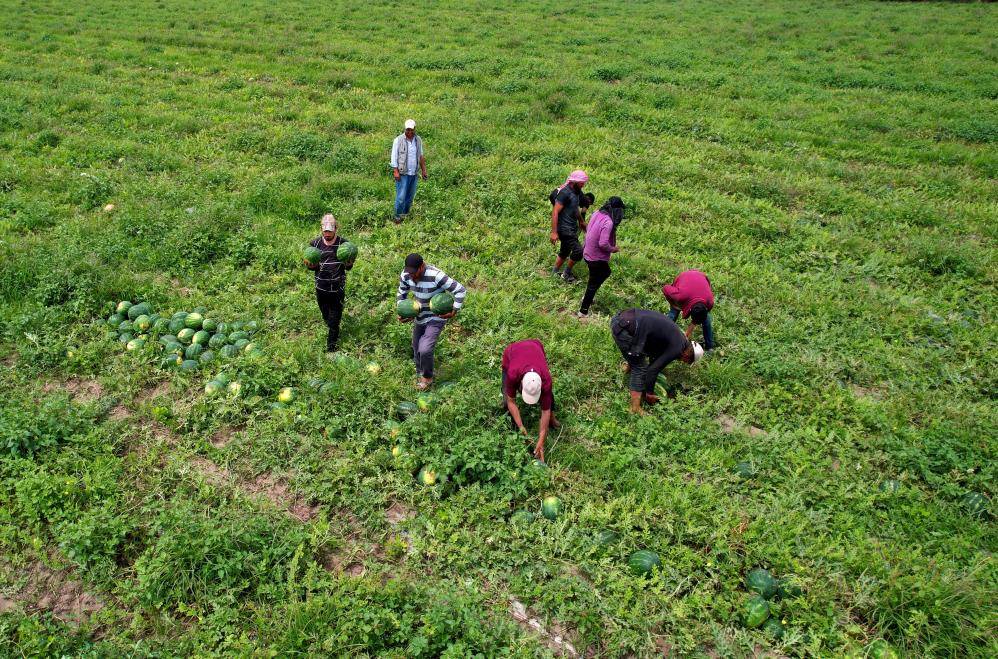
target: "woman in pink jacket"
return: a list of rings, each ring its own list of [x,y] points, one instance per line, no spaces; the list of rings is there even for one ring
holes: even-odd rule
[[[609,263],[612,254],[619,251],[616,242],[616,230],[624,216],[624,204],[619,197],[613,196],[591,217],[587,226],[583,253],[589,272],[588,284],[577,317],[582,318],[587,317],[595,296],[600,287],[611,274]]]

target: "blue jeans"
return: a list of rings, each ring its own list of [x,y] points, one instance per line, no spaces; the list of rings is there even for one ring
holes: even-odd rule
[[[709,311],[706,315],[702,328],[704,338],[704,342],[703,346],[705,350],[711,350],[715,347],[714,338],[714,334],[712,328],[712,320]],[[668,314],[668,315],[674,322],[678,319],[680,311],[679,309],[672,308]]]
[[[409,213],[417,188],[417,182],[418,176],[415,174],[411,175],[401,175],[398,181],[396,181],[396,194],[394,211],[396,217],[404,216]]]

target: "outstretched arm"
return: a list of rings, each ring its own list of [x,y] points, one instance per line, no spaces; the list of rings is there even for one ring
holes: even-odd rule
[[[504,394],[506,406],[514,422],[521,433],[526,434],[526,430],[523,424],[521,415],[518,407],[514,399],[509,396]]]

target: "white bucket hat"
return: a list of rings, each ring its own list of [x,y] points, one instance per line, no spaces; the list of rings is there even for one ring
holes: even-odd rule
[[[696,341],[692,341],[693,348],[694,354],[694,358],[693,363],[698,362],[704,356],[705,352],[702,346]]]
[[[523,376],[521,384],[521,396],[525,404],[533,405],[537,403],[541,395],[542,387],[542,383],[541,376],[534,371],[530,371]]]

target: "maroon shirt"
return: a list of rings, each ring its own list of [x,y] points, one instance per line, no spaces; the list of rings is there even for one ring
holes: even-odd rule
[[[671,285],[667,284],[662,289],[664,295],[671,304],[681,309],[683,318],[688,318],[692,308],[698,302],[704,303],[709,311],[714,307],[714,298],[707,275],[697,270],[688,270],[679,274]]]
[[[506,347],[502,356],[502,368],[505,384],[505,394],[510,398],[514,398],[519,390],[523,376],[531,370],[540,375],[542,383],[542,390],[539,402],[541,410],[547,411],[552,409],[553,398],[552,389],[552,380],[548,367],[544,350],[540,341],[535,339],[529,339],[512,343]]]

